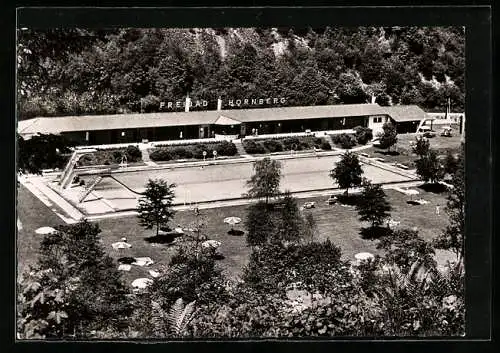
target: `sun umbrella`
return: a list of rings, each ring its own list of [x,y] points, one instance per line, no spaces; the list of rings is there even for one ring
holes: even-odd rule
[[[207,240],[202,243],[202,246],[206,248],[211,248],[216,249],[221,246],[221,242],[214,240]]]
[[[116,242],[111,245],[113,248],[114,249],[121,249],[130,248],[131,246],[130,244],[126,242],[120,241],[121,242]]]
[[[56,232],[56,230],[54,228],[50,227],[42,227],[35,230],[35,233],[44,235],[49,234]]]
[[[136,288],[143,289],[152,284],[153,282],[153,280],[148,278],[139,278],[135,280],[134,280],[131,285]]]
[[[357,253],[355,256],[356,259],[361,262],[361,261],[365,261],[372,260],[374,257],[374,255],[368,252],[360,252],[362,253]]]
[[[228,217],[224,219],[224,223],[230,224],[231,226],[231,233],[234,232],[234,228],[233,230],[234,225],[239,223],[241,222],[241,218],[237,217]]]
[[[406,189],[408,190],[405,190],[405,193],[408,195],[410,195],[410,200],[411,200],[413,195],[417,195],[420,193],[416,190],[410,189]]]
[[[228,217],[224,219],[224,223],[230,224],[232,226],[241,222],[241,218],[237,217]]]

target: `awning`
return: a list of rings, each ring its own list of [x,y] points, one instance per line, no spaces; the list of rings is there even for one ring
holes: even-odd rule
[[[215,122],[214,124],[217,125],[237,125],[241,124],[241,122],[237,120],[232,119],[221,115]]]

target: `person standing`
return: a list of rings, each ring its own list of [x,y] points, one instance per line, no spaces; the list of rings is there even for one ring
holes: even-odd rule
[[[440,213],[440,205],[438,205],[440,204],[436,205],[436,215],[439,215]]]

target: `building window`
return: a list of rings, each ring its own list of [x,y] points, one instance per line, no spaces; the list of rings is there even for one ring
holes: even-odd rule
[[[381,123],[382,121],[382,117],[374,117],[374,123]]]

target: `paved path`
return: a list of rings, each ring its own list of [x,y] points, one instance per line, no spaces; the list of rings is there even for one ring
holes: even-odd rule
[[[149,166],[157,166],[158,164],[154,162],[150,159],[149,152],[150,145],[148,144],[146,144],[140,143],[138,146],[142,154],[142,159],[145,164]]]

